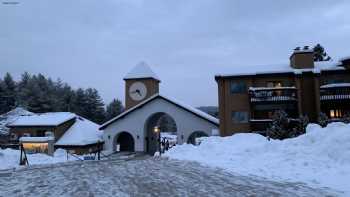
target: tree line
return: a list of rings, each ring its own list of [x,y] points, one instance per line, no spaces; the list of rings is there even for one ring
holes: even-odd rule
[[[59,79],[55,81],[50,78],[48,78],[41,74],[31,75],[27,72],[22,74],[20,81],[14,80],[10,73],[6,73],[2,79],[0,76],[0,114],[6,113],[16,107],[20,106],[30,111],[35,113],[54,112],[58,112],[62,111],[75,113],[83,117],[100,124],[116,116],[122,112],[124,108],[120,100],[115,99],[107,105],[105,105],[101,97],[96,89],[92,88],[83,89],[83,88],[74,89],[68,84],[63,82]]]

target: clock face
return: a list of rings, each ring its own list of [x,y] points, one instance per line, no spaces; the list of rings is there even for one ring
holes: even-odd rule
[[[129,89],[129,95],[133,100],[138,101],[139,101],[145,98],[147,94],[147,89],[145,85],[143,84],[145,83],[140,82],[136,82],[132,84]]]

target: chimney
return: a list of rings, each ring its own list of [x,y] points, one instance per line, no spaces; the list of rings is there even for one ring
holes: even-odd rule
[[[304,46],[303,48],[299,47],[296,47],[290,57],[290,65],[292,68],[299,69],[314,68],[314,59],[313,50],[308,47],[310,46]]]

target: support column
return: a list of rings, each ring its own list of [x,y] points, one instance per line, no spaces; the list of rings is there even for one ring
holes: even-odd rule
[[[316,74],[314,79],[315,91],[315,102],[316,116],[318,117],[321,112],[321,108],[320,95],[320,74]]]

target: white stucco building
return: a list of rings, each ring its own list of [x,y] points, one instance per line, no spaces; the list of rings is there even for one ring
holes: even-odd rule
[[[158,126],[159,120],[163,115],[167,115],[172,118],[176,125],[176,131],[177,139],[179,144],[190,142],[193,137],[206,135],[206,137],[218,132],[219,120],[206,113],[177,101],[159,94],[159,86],[160,80],[148,66],[144,63],[140,63],[124,78],[126,85],[126,96],[125,100],[126,106],[126,111],[102,125],[99,129],[104,131],[103,137],[105,144],[105,150],[111,151],[115,151],[118,143],[120,146],[120,150],[145,152],[153,154],[157,149],[159,134],[154,131],[154,127]]]

